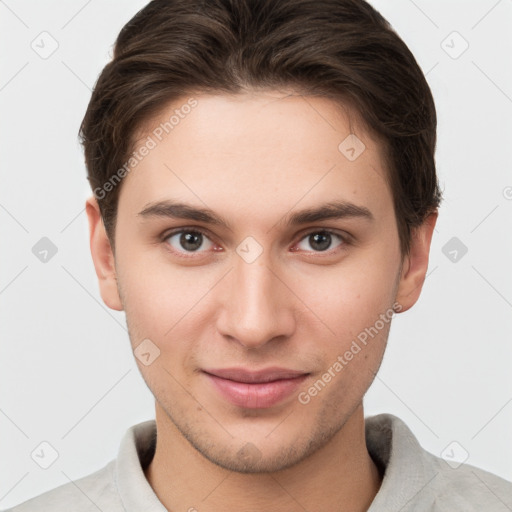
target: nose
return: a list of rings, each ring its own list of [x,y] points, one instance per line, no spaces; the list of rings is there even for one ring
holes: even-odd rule
[[[235,254],[234,265],[224,285],[221,312],[218,318],[218,329],[223,336],[236,340],[240,344],[249,349],[260,348],[276,338],[285,339],[295,331],[294,295],[282,278],[269,264],[270,262],[263,252],[255,262],[248,263]]]

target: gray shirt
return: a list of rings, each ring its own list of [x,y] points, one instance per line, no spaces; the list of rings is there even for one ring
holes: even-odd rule
[[[366,439],[369,452],[375,462],[385,472],[381,487],[370,507],[368,512],[452,512],[456,511],[473,512],[512,512],[512,483],[490,473],[467,464],[457,466],[424,450],[402,420],[390,414],[381,414],[366,418]],[[166,511],[146,479],[142,469],[151,461],[155,448],[156,424],[153,419],[130,427],[122,439],[117,457],[101,469],[74,482],[69,482],[26,501],[6,512],[90,512],[162,512]]]

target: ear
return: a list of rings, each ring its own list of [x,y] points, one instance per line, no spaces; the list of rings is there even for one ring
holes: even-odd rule
[[[91,196],[86,202],[86,211],[89,223],[90,239],[90,249],[96,273],[98,278],[101,297],[106,305],[110,308],[115,310],[122,311],[123,307],[118,290],[116,276],[114,255],[104,225],[101,215],[98,203],[95,197]]]
[[[420,295],[425,279],[428,266],[431,241],[438,215],[437,210],[429,215],[421,225],[413,230],[411,238],[410,252],[404,259],[396,298],[396,302],[400,305],[396,312],[404,312],[411,308],[417,301]]]

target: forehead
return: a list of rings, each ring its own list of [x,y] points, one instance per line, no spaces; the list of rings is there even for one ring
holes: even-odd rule
[[[119,210],[123,204],[142,209],[148,202],[171,197],[218,205],[253,208],[259,205],[291,207],[299,201],[304,208],[320,201],[343,199],[384,207],[389,206],[391,196],[386,181],[381,149],[377,141],[367,134],[355,113],[328,99],[273,91],[232,95],[205,95],[185,96],[167,105],[140,130],[134,147],[136,152],[144,146],[150,147],[125,177],[119,200]]]

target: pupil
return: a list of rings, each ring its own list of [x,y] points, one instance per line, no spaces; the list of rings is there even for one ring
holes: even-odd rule
[[[310,236],[311,244],[314,249],[316,243],[316,249],[320,251],[322,251],[326,250],[330,246],[331,238],[330,234],[326,233],[317,233],[315,234]]]
[[[190,233],[183,233],[180,238],[180,243],[184,249],[194,251],[200,248],[202,240],[202,235],[199,233],[194,233],[188,232]]]

